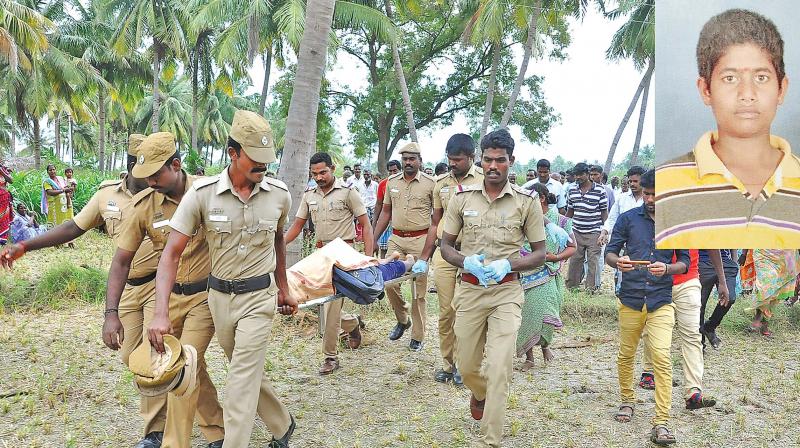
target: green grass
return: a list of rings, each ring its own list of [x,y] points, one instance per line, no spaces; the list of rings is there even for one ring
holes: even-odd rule
[[[0,277],[0,311],[11,310],[19,311],[28,310],[63,309],[77,303],[96,303],[105,299],[107,272],[88,266],[76,266],[63,262],[46,270],[40,279],[34,283],[14,276],[8,276]]]

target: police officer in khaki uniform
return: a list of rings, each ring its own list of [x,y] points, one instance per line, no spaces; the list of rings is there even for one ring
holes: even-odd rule
[[[27,241],[8,246],[0,257],[0,263],[6,264],[22,256],[25,252],[64,244],[79,237],[89,230],[105,224],[106,231],[116,245],[124,223],[132,213],[132,197],[148,187],[146,181],[127,174],[122,179],[104,181],[86,205],[74,218],[41,235]],[[103,329],[103,340],[106,346],[114,350],[121,350],[122,361],[127,365],[130,353],[142,340],[143,327],[148,324],[154,310],[154,282],[159,255],[154,252],[150,239],[146,238],[136,252],[120,301],[107,301]],[[140,412],[144,422],[145,438],[137,444],[136,448],[155,448],[160,446],[166,418],[166,395],[148,397],[141,395]],[[145,136],[140,134],[130,134],[129,139],[127,165],[129,170],[137,163],[136,151]]]
[[[437,238],[441,239],[443,228],[440,222],[447,210],[448,203],[455,194],[458,185],[480,185],[483,181],[482,169],[474,165],[475,141],[467,134],[455,134],[447,141],[446,152],[449,163],[449,171],[438,176],[434,191],[432,224],[435,229]],[[455,336],[453,329],[455,314],[452,304],[458,269],[443,259],[440,250],[435,250],[433,258],[433,273],[439,304],[439,326],[440,350],[443,360],[443,367],[434,374],[435,381],[444,383],[452,381],[457,385],[463,384],[454,360],[455,344]],[[420,258],[427,260],[430,254],[424,252]],[[461,237],[460,233],[455,244],[459,248]]]
[[[380,217],[373,234],[380,237],[391,219],[392,234],[389,240],[387,253],[398,251],[404,256],[410,254],[417,258],[424,253],[430,253],[433,247],[436,229],[431,226],[431,216],[433,205],[433,191],[435,184],[435,179],[420,170],[422,163],[419,144],[411,142],[400,150],[403,172],[389,177],[387,183],[385,196]],[[389,340],[397,340],[404,334],[405,330],[413,325],[409,348],[414,351],[421,351],[425,333],[426,313],[427,275],[421,275],[414,280],[416,297],[411,306],[411,320],[408,315],[409,305],[402,299],[399,283],[386,287],[386,294],[396,316],[398,323],[389,335]],[[427,261],[418,259],[412,270],[416,273],[427,271]]]
[[[170,222],[171,232],[161,257],[156,280],[156,316],[148,332],[149,340],[158,351],[163,351],[163,334],[171,332],[165,311],[174,298],[170,296],[169,291],[180,269],[177,265],[184,251],[192,252],[193,235],[205,235],[209,243],[211,270],[208,299],[219,343],[229,360],[224,413],[226,435],[224,447],[243,448],[248,446],[257,411],[273,436],[271,448],[286,448],[295,427],[294,420],[277,396],[264,372],[265,357],[275,311],[290,314],[297,311],[297,300],[288,295],[283,230],[292,202],[285,183],[265,176],[266,164],[275,161],[273,136],[267,121],[259,115],[248,111],[237,111],[234,116],[227,149],[232,163],[217,176],[203,178],[195,182],[184,197]]]
[[[456,195],[449,202],[442,235],[441,252],[446,261],[461,268],[461,276],[452,302],[455,309],[456,361],[465,385],[471,390],[470,410],[474,419],[481,420],[481,436],[478,446],[500,447],[517,333],[521,322],[521,310],[524,297],[518,274],[542,265],[545,257],[545,233],[543,216],[536,194],[508,183],[507,171],[514,161],[513,153],[514,141],[505,129],[488,133],[481,141],[484,181],[480,185],[458,186]],[[531,243],[532,253],[522,258],[519,251],[526,239]],[[455,247],[458,234],[462,236],[460,251]],[[481,376],[481,366],[484,361],[485,374]]]
[[[178,276],[170,289],[172,296],[168,317],[165,309],[164,317],[182,343],[195,347],[198,355],[198,387],[188,396],[180,398],[170,394],[167,398],[167,413],[163,447],[189,447],[194,417],[197,412],[199,427],[212,447],[220,446],[224,435],[222,410],[217,398],[217,392],[207,373],[204,354],[214,334],[214,327],[207,301],[208,278],[210,271],[208,248],[204,234],[198,233],[191,238],[190,247],[178,264]],[[164,131],[146,137],[139,147],[137,163],[130,172],[133,176],[147,180],[150,187],[133,197],[133,213],[123,226],[109,274],[107,300],[112,301],[119,297],[135,253],[147,237],[152,241],[153,249],[158,253],[162,252],[170,231],[170,221],[186,191],[190,189],[195,177],[187,174],[181,167],[181,163],[172,134]],[[157,325],[162,316],[157,302],[150,326]]]
[[[354,217],[364,230],[365,253],[370,254],[374,253],[372,228],[369,222],[367,211],[357,190],[345,187],[341,180],[334,177],[335,167],[329,154],[322,152],[313,155],[310,160],[310,169],[317,186],[309,189],[303,195],[294,222],[286,234],[285,239],[286,244],[291,243],[301,232],[310,216],[315,225],[316,247],[320,248],[326,243],[339,238],[352,245],[355,237]],[[337,355],[338,342],[340,328],[348,333],[348,344],[351,349],[357,349],[361,342],[360,326],[364,326],[360,316],[342,312],[344,298],[326,303],[323,307],[325,326],[323,337],[323,352],[325,359],[319,371],[320,375],[328,375],[340,367]]]

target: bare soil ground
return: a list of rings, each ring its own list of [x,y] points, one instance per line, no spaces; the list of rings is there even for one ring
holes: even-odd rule
[[[265,367],[272,382],[298,421],[292,447],[468,447],[475,439],[479,429],[468,413],[469,391],[433,382],[432,375],[439,366],[435,293],[428,296],[428,333],[422,353],[408,351],[408,336],[394,343],[385,337],[395,322],[386,302],[357,310],[367,323],[363,346],[355,351],[342,349],[342,369],[325,378],[316,374],[321,360],[321,339],[316,333],[316,317],[310,312],[299,318],[277,317]],[[131,377],[116,355],[105,348],[100,339],[102,305],[73,304],[57,310],[43,312],[15,311],[0,316],[0,447],[130,447],[141,437],[138,404]],[[654,411],[653,392],[638,390],[636,413],[631,424],[618,424],[611,417],[618,403],[616,364],[616,307],[607,271],[603,295],[569,295],[563,309],[564,330],[557,335],[555,345],[585,345],[583,348],[555,348],[556,360],[548,366],[540,362],[528,373],[515,372],[510,394],[503,447],[648,447],[649,420]],[[800,363],[797,342],[800,336],[800,309],[779,310],[772,339],[746,335],[748,297],[742,297],[719,332],[723,342],[721,349],[706,351],[705,390],[720,401],[715,408],[698,411],[683,410],[683,386],[674,387],[671,426],[678,438],[678,447],[800,447]],[[223,400],[225,388],[226,361],[215,340],[207,355],[210,372]],[[99,253],[95,244],[81,246],[71,256],[77,263],[108,264],[111,250]],[[17,274],[35,275],[34,265],[52,255],[45,251],[22,260]],[[264,446],[271,437],[259,420],[250,446]],[[672,347],[675,376],[682,385],[679,346]],[[192,445],[200,447],[207,443],[196,429]]]

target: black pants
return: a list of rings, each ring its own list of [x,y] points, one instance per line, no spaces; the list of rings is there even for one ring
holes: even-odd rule
[[[701,286],[701,296],[700,325],[705,327],[706,331],[715,331],[720,324],[725,315],[734,304],[736,297],[736,283],[739,267],[737,263],[729,259],[723,258],[723,267],[725,275],[725,281],[728,287],[730,300],[728,306],[722,306],[718,303],[708,320],[705,320],[705,312],[708,299],[714,287],[718,287],[719,280],[713,266],[710,262],[700,262],[698,266]]]

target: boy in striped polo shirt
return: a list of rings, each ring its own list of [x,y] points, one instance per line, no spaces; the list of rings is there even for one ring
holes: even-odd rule
[[[596,281],[596,274],[602,267],[599,263],[602,248],[600,242],[601,228],[608,215],[608,200],[604,187],[589,179],[589,166],[584,163],[577,163],[573,169],[576,181],[574,186],[568,190],[567,197],[566,216],[573,219],[573,230],[576,240],[577,250],[575,255],[570,259],[566,286],[571,289],[577,288],[581,282],[584,260],[588,258],[588,270],[586,274],[586,287],[589,292],[594,293],[599,286]]]
[[[748,10],[732,9],[711,18],[702,29],[696,50],[699,74],[697,86],[704,103],[712,108],[717,124],[717,130],[708,132],[699,139],[693,151],[659,167],[656,173],[656,201],[660,210],[656,222],[656,244],[659,249],[678,248],[718,249],[725,247],[786,249],[800,247],[800,224],[797,211],[800,206],[800,158],[792,154],[789,142],[770,134],[770,128],[778,106],[783,102],[788,86],[783,59],[783,41],[774,23],[765,17]]]

